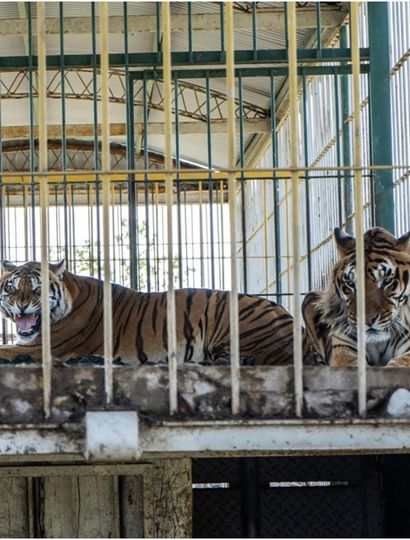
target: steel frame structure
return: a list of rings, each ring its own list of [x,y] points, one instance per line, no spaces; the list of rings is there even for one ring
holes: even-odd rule
[[[227,25],[226,33],[221,29],[221,47],[219,51],[194,51],[191,40],[186,52],[172,52],[170,48],[171,27],[168,2],[162,5],[162,18],[156,17],[157,50],[151,53],[109,54],[107,6],[102,2],[103,11],[99,20],[92,11],[93,50],[91,55],[66,55],[62,40],[61,55],[47,56],[45,49],[46,24],[44,17],[38,17],[38,55],[33,54],[30,9],[27,21],[30,29],[27,56],[0,58],[0,70],[28,70],[30,113],[30,172],[32,207],[36,206],[36,187],[40,185],[42,221],[41,264],[46,282],[47,260],[47,215],[50,172],[47,168],[48,139],[45,109],[47,100],[46,71],[58,69],[61,77],[59,82],[53,74],[53,95],[60,95],[63,102],[70,94],[68,72],[76,68],[87,69],[88,82],[81,81],[85,90],[75,96],[93,95],[94,124],[92,129],[95,173],[91,181],[95,186],[96,205],[104,214],[97,223],[98,271],[104,277],[106,306],[106,401],[109,406],[113,398],[109,287],[110,275],[109,253],[110,161],[108,106],[117,99],[127,104],[127,131],[128,165],[125,171],[129,205],[130,259],[136,260],[136,203],[138,199],[137,184],[142,187],[148,206],[150,194],[149,148],[146,135],[141,142],[144,167],[137,168],[135,151],[137,147],[135,125],[140,125],[142,134],[149,134],[149,105],[164,111],[166,147],[161,179],[167,193],[168,283],[168,322],[175,320],[173,296],[173,204],[180,195],[178,187],[183,174],[195,179],[199,172],[182,167],[178,147],[172,152],[172,97],[177,116],[174,127],[179,130],[178,115],[185,115],[207,124],[207,140],[212,136],[212,112],[225,120],[229,143],[229,162],[224,171],[224,191],[228,185],[231,230],[232,314],[232,415],[238,415],[240,402],[240,380],[236,303],[238,288],[235,263],[238,226],[235,222],[235,205],[238,192],[242,195],[243,208],[246,202],[243,188],[247,173],[255,174],[254,168],[249,166],[244,146],[245,120],[267,117],[267,109],[248,105],[243,98],[243,79],[247,77],[267,77],[271,90],[269,138],[272,164],[266,171],[273,183],[276,209],[280,203],[278,185],[281,172],[289,177],[294,219],[292,237],[294,247],[292,273],[295,285],[295,315],[300,302],[301,255],[298,243],[303,234],[298,220],[302,182],[308,188],[320,167],[312,166],[305,154],[303,166],[298,158],[300,140],[308,135],[298,133],[297,118],[298,94],[302,87],[302,106],[307,110],[306,84],[310,76],[331,75],[335,82],[335,95],[341,89],[337,111],[343,110],[342,118],[337,118],[336,146],[339,154],[337,166],[323,167],[335,176],[344,195],[345,208],[340,207],[341,221],[354,223],[360,239],[363,226],[362,203],[362,171],[376,175],[373,194],[377,209],[373,223],[392,229],[392,155],[385,151],[380,138],[372,138],[372,162],[362,164],[360,146],[361,74],[369,75],[372,107],[380,106],[378,119],[372,116],[373,127],[388,133],[389,115],[386,73],[386,26],[383,22],[386,4],[369,12],[370,20],[378,20],[377,32],[383,36],[384,44],[378,49],[372,36],[369,47],[360,47],[357,6],[351,5],[351,47],[323,48],[319,6],[316,16],[316,48],[297,50],[296,41],[297,20],[294,5],[288,5],[285,29],[290,49],[258,50],[256,16],[253,11],[252,27],[253,47],[249,50],[233,51],[233,6],[228,4],[220,16]],[[333,423],[302,420],[283,422],[246,421],[237,419],[230,422],[166,422],[143,433],[141,448],[144,452],[183,455],[211,452],[288,452],[291,445],[296,452],[410,451],[406,421],[366,421],[366,371],[364,347],[364,286],[361,280],[358,285],[360,322],[358,389],[360,419]],[[39,455],[54,455],[62,445],[71,456],[81,453],[78,441],[73,442],[65,432],[48,423],[44,426],[24,426],[13,430],[13,443],[10,447],[11,428],[5,425],[0,432],[0,440],[5,452],[15,455],[28,451],[28,437]],[[275,81],[289,73],[291,159],[287,167],[279,167],[277,139],[278,125]],[[303,417],[303,373],[300,342],[300,317],[295,317],[295,416]],[[46,419],[50,413],[50,359],[47,316],[44,320],[44,410]],[[67,172],[67,119],[63,111],[61,129],[62,169],[59,173],[62,179],[64,198],[68,196],[68,174],[83,176],[85,171]],[[170,339],[170,415],[178,411],[175,347]],[[118,98],[109,94],[109,66],[118,77],[117,68],[125,68],[125,83]],[[213,77],[227,77],[226,117],[222,112],[221,93],[210,91],[209,80]],[[34,124],[35,74],[38,70],[38,98],[39,168],[35,167],[35,135]],[[215,175],[210,144],[204,174],[210,190],[215,189]],[[202,98],[196,110],[180,108],[184,93],[189,91]],[[346,117],[347,85],[353,80],[353,118]],[[276,297],[281,297],[280,245],[276,241],[277,281]],[[104,38],[99,55],[95,46],[96,26],[102,24]],[[97,110],[99,90],[96,73],[101,69],[104,83],[101,93],[102,112]],[[355,188],[354,217],[350,215],[349,202],[352,174]],[[143,122],[134,122],[134,105],[144,107]],[[352,121],[354,126],[354,142],[341,125]],[[235,131],[238,123],[241,150],[239,157],[235,150]],[[183,77],[205,79],[204,87],[185,81]],[[363,260],[363,244],[359,241],[357,245],[357,260]],[[353,159],[348,155],[341,157],[342,140],[347,154],[354,145]],[[188,14],[188,35],[193,34],[192,15]],[[99,122],[103,136],[101,157],[99,153]],[[2,188],[7,186],[10,175],[2,173]],[[243,261],[247,258],[245,237],[242,241]],[[154,67],[158,69],[147,71],[130,71],[135,68]],[[192,66],[197,70],[172,69],[174,66]],[[155,102],[152,91],[155,86],[160,98]],[[279,236],[281,226],[275,213],[275,222]],[[375,57],[385,60],[374,68]],[[135,269],[130,284],[137,285]],[[228,72],[214,67],[227,64]],[[60,30],[64,30],[64,18],[60,17]],[[135,93],[136,81],[142,82],[140,89]],[[11,87],[16,97],[18,88],[13,83]],[[171,337],[175,330],[170,324],[168,331]],[[32,213],[33,238],[36,226]],[[234,99],[236,77],[238,97]],[[262,64],[254,69],[247,64]],[[153,81],[150,92],[147,81]],[[258,442],[255,432],[263,437]],[[370,23],[370,35],[375,30]],[[246,291],[246,263],[244,281]]]

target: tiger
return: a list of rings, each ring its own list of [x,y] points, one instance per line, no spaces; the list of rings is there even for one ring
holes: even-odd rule
[[[104,356],[103,318],[103,282],[95,278],[76,275],[66,269],[64,261],[49,264],[49,303],[52,359],[66,361],[76,358]],[[112,282],[113,357],[123,362],[137,365],[167,363],[168,358],[167,327],[167,292],[140,292]],[[187,288],[175,290],[177,357],[179,363],[230,364],[230,350],[229,291]],[[3,273],[0,279],[0,312],[14,322],[18,339],[16,345],[0,345],[0,358],[10,360],[19,355],[29,355],[34,363],[42,360],[41,331],[41,264],[33,261],[18,266],[8,261],[3,261]],[[283,307],[265,298],[239,293],[239,332],[240,360],[243,365],[290,364],[293,360],[293,318]],[[309,343],[304,340],[304,353],[308,362],[312,360]]]
[[[410,367],[410,232],[397,238],[381,227],[373,227],[364,234],[366,359],[370,366]],[[357,366],[357,314],[356,291],[355,238],[339,228],[335,228],[334,235],[340,258],[333,267],[325,291],[313,291],[307,294],[301,306],[308,336],[316,351],[325,363],[335,366]]]

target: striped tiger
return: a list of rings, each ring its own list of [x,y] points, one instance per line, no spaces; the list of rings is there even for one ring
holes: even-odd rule
[[[63,262],[49,265],[49,296],[52,356],[61,360],[83,357],[103,355],[104,349],[103,328],[103,282],[97,279],[75,275],[67,271]],[[165,292],[152,293],[140,292],[112,283],[113,325],[113,356],[135,365],[167,362],[167,297]],[[175,291],[176,316],[177,354],[179,363],[229,364],[230,338],[229,305],[229,292],[225,291],[202,289],[181,289]],[[41,275],[39,262],[30,262],[17,266],[5,260],[0,281],[0,309],[3,315],[14,321],[19,342],[14,346],[4,345],[0,347],[0,358],[10,359],[20,354],[29,354],[35,362],[41,360]],[[264,298],[239,294],[239,307],[240,358],[242,364],[287,364],[293,362],[293,320],[287,311],[279,305]],[[304,352],[310,362],[309,347],[305,340]]]
[[[376,227],[367,231],[364,236],[365,266],[365,312],[366,334],[366,354],[368,365],[396,367],[410,367],[410,232],[397,239],[383,228]],[[357,321],[355,247],[355,239],[337,227],[334,232],[340,259],[334,266],[325,291],[309,293],[304,300],[302,308],[307,334],[324,361],[332,366],[355,366],[357,362]]]

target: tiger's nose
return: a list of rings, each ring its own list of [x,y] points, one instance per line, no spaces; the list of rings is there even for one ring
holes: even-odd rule
[[[376,315],[369,316],[366,320],[366,324],[368,327],[372,327],[375,322],[377,321],[378,317],[377,313]]]
[[[29,304],[28,302],[18,302],[17,305],[18,308],[23,315],[25,311],[28,308]]]

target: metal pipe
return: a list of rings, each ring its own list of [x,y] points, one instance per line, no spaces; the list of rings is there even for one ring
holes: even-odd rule
[[[43,284],[41,290],[42,344],[44,412],[46,417],[50,417],[51,407],[51,370],[52,366],[50,326],[49,293],[48,235],[48,179],[40,174],[39,178],[40,184],[40,226],[41,248],[41,280]],[[37,11],[38,85],[38,122],[39,144],[39,172],[41,173],[47,170],[48,166],[47,121],[47,83],[46,60],[46,39],[45,6],[44,2],[37,2]]]
[[[272,172],[273,192],[274,218],[275,250],[275,273],[277,301],[280,301],[280,296],[282,292],[281,267],[281,254],[280,231],[280,190],[279,181],[273,168],[277,167],[278,160],[276,128],[276,116],[275,81],[273,74],[271,74],[270,79],[271,103],[271,138],[272,162],[273,174]]]
[[[365,280],[363,202],[363,193],[362,172],[359,168],[361,164],[360,115],[360,62],[359,39],[359,4],[351,2],[350,9],[351,48],[353,77],[352,77],[354,141],[354,164],[355,168],[354,177],[355,224],[356,246],[356,285],[357,319],[358,391],[358,410],[360,416],[366,416],[366,349],[365,326]]]
[[[342,75],[341,80],[342,106],[342,132],[343,164],[345,168],[351,166],[351,147],[350,124],[348,120],[350,114],[349,75]],[[345,174],[343,175],[344,203],[345,229],[346,228],[346,233],[353,234],[353,229],[352,216],[353,212],[352,181],[348,170],[345,170]],[[340,47],[348,47],[348,34],[346,25],[340,28]]]
[[[243,292],[248,293],[247,276],[247,249],[246,226],[246,214],[245,210],[246,206],[246,195],[245,191],[246,185],[243,173],[240,180],[241,198],[241,221],[242,243],[243,263],[242,267],[243,279]],[[244,129],[243,100],[243,81],[241,72],[239,69],[238,76],[239,98],[239,126],[240,166],[245,167],[245,152]]]
[[[28,43],[28,57],[29,63],[28,80],[29,86],[29,114],[30,132],[29,136],[30,140],[30,172],[33,173],[35,168],[34,132],[34,103],[33,90],[34,86],[33,81],[33,44],[32,9],[30,1],[27,5]],[[35,184],[34,176],[32,176],[31,195],[31,210],[32,208],[31,217],[32,239],[32,254],[33,260],[36,260],[36,230],[35,207],[36,203]]]
[[[61,75],[61,112],[62,116],[61,123],[61,149],[62,153],[61,160],[61,168],[66,171],[67,167],[67,156],[66,133],[66,113],[65,90],[65,79],[64,56],[64,12],[63,1],[59,5],[60,40],[60,47]],[[65,177],[64,179],[63,192],[64,206],[63,204],[64,212],[64,241],[65,259],[67,265],[68,263],[69,254],[68,237],[68,232],[67,228],[68,226],[67,203],[67,182]]]
[[[175,296],[173,278],[173,218],[172,214],[173,206],[173,178],[172,173],[165,174],[167,210],[168,275],[167,308],[167,332],[168,354],[170,414],[175,414],[178,408],[177,397],[177,367]],[[170,5],[169,1],[164,1],[161,5],[161,15],[163,39],[163,63],[164,85],[164,113],[165,135],[165,169],[172,170],[172,119],[171,98],[172,92],[171,69],[171,32]]]
[[[311,231],[310,185],[310,178],[309,173],[306,173],[305,178],[305,200],[306,222],[306,236],[307,258],[307,265],[308,287],[309,292],[312,288],[312,256],[311,252],[312,248]],[[308,125],[307,98],[307,92],[306,75],[303,71],[302,79],[303,111],[303,133],[304,155],[304,161],[306,168],[309,164],[309,140],[307,127]],[[312,118],[308,119],[312,122]]]
[[[298,154],[299,134],[298,136],[297,71],[296,15],[296,4],[290,1],[287,5],[287,21],[289,50],[289,67],[290,121],[291,165],[292,169],[291,178],[292,208],[292,246],[293,268],[293,285],[294,289],[293,304],[294,327],[293,331],[294,339],[294,363],[295,407],[296,416],[301,417],[303,408],[303,369],[300,303],[301,299],[300,276],[300,220],[299,187]]]
[[[231,390],[232,414],[237,416],[240,412],[240,373],[239,350],[239,320],[238,297],[237,270],[236,235],[236,178],[235,174],[229,173],[228,178],[229,213],[230,219],[230,245],[231,269],[230,314],[230,337],[231,377]],[[227,72],[226,79],[227,88],[226,92],[227,96],[228,142],[228,167],[235,167],[235,87],[234,44],[234,33],[233,4],[230,2],[225,2],[225,28],[226,50],[226,68]]]
[[[177,196],[177,221],[178,225],[177,229],[178,237],[178,269],[179,287],[183,288],[183,268],[181,252],[182,252],[182,229],[181,202],[181,185],[180,176],[178,173],[176,178]],[[175,122],[175,159],[176,169],[180,169],[180,140],[179,117],[179,103],[178,92],[179,90],[177,73],[175,73],[174,82],[174,100]],[[187,2],[190,10],[191,3]]]
[[[91,34],[92,40],[92,58],[93,80],[93,117],[94,135],[93,139],[94,145],[94,165],[96,172],[100,169],[98,131],[98,107],[97,96],[98,92],[97,69],[96,25],[96,17],[95,12],[96,2],[91,2],[91,26],[92,30]],[[95,181],[96,205],[96,229],[97,269],[97,273],[98,279],[101,279],[101,243],[100,210],[100,182],[99,175],[95,174]]]
[[[102,189],[103,243],[104,311],[104,347],[105,391],[107,403],[112,403],[113,399],[113,360],[112,356],[113,352],[112,331],[112,294],[110,276],[110,217],[109,213],[110,203],[110,186],[109,175],[102,174]],[[103,170],[110,171],[109,115],[109,80],[108,37],[108,6],[107,2],[101,2],[100,7],[100,52],[101,74],[101,162]]]

